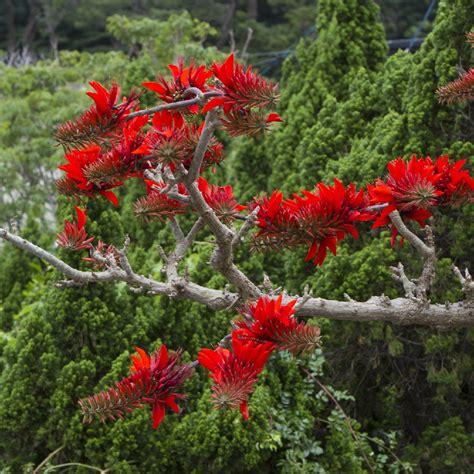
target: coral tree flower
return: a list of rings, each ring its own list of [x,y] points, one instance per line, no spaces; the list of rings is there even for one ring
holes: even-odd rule
[[[152,411],[153,429],[157,428],[164,418],[166,407],[170,408],[178,414],[179,408],[176,402],[176,398],[184,398],[184,395],[176,392],[182,384],[191,374],[192,370],[189,366],[180,364],[181,352],[177,351],[170,356],[164,344],[151,356],[140,348],[136,348],[138,355],[132,356],[132,364],[129,377],[123,379],[112,388],[91,397],[79,401],[84,417],[84,422],[91,422],[95,414],[102,422],[122,418],[124,414],[147,404],[151,405]]]
[[[450,104],[468,102],[474,100],[474,68],[470,68],[467,72],[463,74],[460,78],[440,88],[436,92],[440,102]]]
[[[84,210],[78,207],[75,207],[77,218],[77,222],[72,223],[67,220],[64,221],[64,229],[62,233],[58,234],[57,241],[58,246],[66,249],[75,251],[79,250],[88,249],[92,247],[91,243],[94,239],[94,237],[88,238],[85,228],[86,218],[86,214]]]
[[[285,305],[282,304],[282,295],[275,299],[264,297],[260,297],[256,304],[250,304],[243,313],[243,319],[234,322],[236,337],[244,341],[252,341],[256,343],[270,342],[274,348],[289,350],[294,356],[305,352],[313,351],[320,344],[320,328],[308,326],[303,322],[298,322],[294,316],[295,310],[296,300],[291,301]]]
[[[182,57],[178,60],[178,65],[170,64],[168,67],[172,75],[172,80],[165,79],[163,75],[159,75],[158,82],[144,82],[142,85],[147,88],[158,94],[162,101],[169,103],[186,100],[185,91],[190,88],[196,88],[203,92],[207,90],[206,84],[208,80],[212,75],[212,71],[208,71],[205,66],[200,66],[196,67],[192,61],[188,67],[184,67],[184,61]],[[199,105],[192,105],[187,108],[191,113],[198,113]]]
[[[257,245],[274,248],[278,246],[292,247],[298,245],[309,245],[306,261],[314,260],[316,265],[322,265],[326,257],[328,248],[335,256],[337,242],[343,239],[346,234],[350,234],[355,238],[359,237],[354,222],[370,220],[374,214],[365,210],[366,200],[363,190],[357,191],[352,183],[347,188],[335,178],[333,186],[328,186],[321,183],[317,184],[315,191],[302,190],[303,196],[294,195],[293,199],[284,200],[280,191],[274,192],[270,198],[263,198],[255,202],[260,208],[256,225],[261,229],[255,236],[255,241]]]
[[[389,176],[386,183],[380,179],[373,185],[369,185],[368,188],[371,204],[388,204],[394,208],[401,210],[420,209],[426,209],[436,204],[437,198],[444,193],[437,188],[436,184],[441,175],[435,172],[435,166],[429,158],[417,158],[414,154],[409,162],[405,162],[402,158],[398,158],[388,164]]]
[[[443,193],[438,199],[439,203],[443,205],[459,205],[468,202],[474,201],[474,179],[470,176],[469,171],[462,169],[467,160],[460,160],[450,165],[448,155],[444,156],[439,156],[435,164],[436,172],[440,174],[436,184],[437,188]]]
[[[232,221],[242,211],[246,209],[246,206],[238,204],[233,195],[233,191],[232,186],[228,185],[224,186],[218,186],[214,185],[210,186],[206,179],[201,176],[198,180],[198,187],[202,194],[206,202],[215,212],[217,216],[226,222]]]
[[[262,370],[272,350],[272,343],[262,343],[256,344],[251,341],[242,341],[233,333],[232,338],[232,352],[227,349],[220,347],[214,350],[208,349],[202,349],[198,355],[198,361],[211,372],[210,376],[214,381],[212,400],[217,409],[226,409],[239,407],[244,419],[248,420],[249,416],[248,407],[248,399],[253,390],[253,386]]]
[[[426,220],[432,216],[430,209],[436,205],[458,204],[471,200],[474,194],[474,181],[467,170],[462,170],[466,160],[460,160],[450,165],[448,156],[440,156],[434,164],[429,157],[423,158],[417,158],[414,154],[409,161],[405,162],[402,158],[398,158],[388,164],[389,175],[386,181],[379,179],[374,184],[367,186],[371,205],[386,204],[373,224],[373,229],[391,223],[389,215],[395,210],[399,211],[403,219],[416,221],[423,228],[426,224]],[[392,225],[392,245],[394,244],[397,234],[396,228]]]
[[[200,137],[202,127],[190,126],[184,121],[181,115],[173,114],[165,110],[160,112],[155,113],[152,119],[153,128],[148,131],[141,146],[134,150],[132,154],[139,155],[146,155],[147,160],[155,166],[159,164],[163,164],[169,166],[174,171],[176,164],[182,164],[186,169],[190,166],[194,152]],[[202,169],[218,164],[222,161],[222,145],[212,136],[204,157]]]
[[[64,147],[69,150],[73,148],[84,148],[91,144],[96,144],[105,140],[124,125],[126,116],[138,105],[138,96],[132,93],[129,98],[125,98],[120,104],[118,101],[120,90],[119,86],[114,83],[108,91],[102,84],[92,80],[89,84],[95,91],[86,93],[95,103],[84,113],[73,121],[69,121],[59,126],[55,135],[56,140]]]
[[[188,207],[186,204],[176,199],[170,198],[168,195],[161,192],[167,185],[163,182],[157,182],[145,179],[144,181],[147,185],[147,196],[138,199],[134,205],[134,211],[135,215],[147,221],[171,219],[177,215],[185,213]],[[178,186],[178,193],[185,195],[186,193],[184,186],[181,182]]]
[[[210,100],[203,109],[203,113],[215,107],[222,105],[226,114],[233,109],[249,109],[255,107],[274,107],[278,100],[278,86],[252,71],[250,65],[245,72],[242,66],[234,61],[234,55],[232,52],[223,64],[214,63],[211,68],[214,75],[221,83],[223,95]]]
[[[90,197],[100,194],[109,200],[117,207],[118,201],[115,195],[110,189],[124,184],[116,179],[120,171],[120,160],[116,150],[112,150],[107,154],[103,154],[100,146],[91,146],[81,150],[72,150],[64,156],[68,163],[57,168],[66,172],[66,177],[57,181],[58,191],[63,194],[82,195]],[[94,177],[91,182],[91,174],[87,172],[92,172]],[[100,179],[101,175],[104,179]]]

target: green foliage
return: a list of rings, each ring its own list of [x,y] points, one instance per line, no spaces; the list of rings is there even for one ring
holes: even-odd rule
[[[189,13],[185,11],[179,14],[172,14],[164,21],[156,20],[149,18],[143,18],[131,19],[125,16],[117,15],[112,16],[107,19],[107,30],[118,40],[123,44],[131,48],[140,45],[150,58],[155,66],[162,66],[169,63],[175,63],[180,55],[188,61],[191,57],[198,63],[206,63],[216,59],[221,55],[215,47],[204,47],[204,43],[208,37],[214,37],[218,31],[207,23],[191,17]]]

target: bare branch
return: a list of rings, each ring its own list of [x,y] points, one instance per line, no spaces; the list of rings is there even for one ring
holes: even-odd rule
[[[297,317],[305,318],[312,317],[319,317],[344,321],[356,321],[360,322],[381,321],[388,322],[399,325],[421,325],[443,329],[465,327],[474,327],[474,308],[461,303],[454,303],[447,307],[443,304],[429,304],[421,306],[415,301],[405,298],[398,298],[387,301],[388,298],[374,297],[365,302],[346,302],[313,298],[308,299],[305,303],[297,308],[295,313]]]
[[[410,280],[405,273],[403,263],[399,262],[397,267],[390,267],[393,272],[392,277],[397,281],[401,282],[403,286],[406,298],[415,299],[415,296],[417,287],[415,283]]]
[[[204,126],[194,153],[191,165],[188,172],[188,178],[189,182],[193,182],[198,179],[204,157],[210,140],[214,131],[219,123],[217,118],[218,116],[218,109],[213,109],[206,114]]]
[[[424,229],[426,237],[426,242],[423,242],[420,238],[410,231],[403,221],[398,211],[396,210],[388,214],[393,224],[404,238],[410,242],[421,255],[423,260],[423,270],[421,275],[417,280],[416,284],[408,279],[404,271],[403,265],[399,263],[398,268],[393,268],[396,273],[395,278],[402,282],[405,290],[405,295],[410,298],[416,297],[420,304],[426,304],[428,301],[427,293],[432,284],[435,276],[436,266],[436,256],[433,232],[431,226],[426,226]]]
[[[169,224],[175,239],[178,243],[182,242],[184,239],[184,235],[179,223],[176,219],[177,218],[172,218],[170,219],[169,220]]]
[[[424,262],[422,274],[417,281],[417,297],[425,302],[428,301],[427,294],[435,278],[436,270],[436,257],[434,237],[431,226],[426,225],[424,229],[426,237],[426,245],[431,250],[431,254],[423,257]]]
[[[474,283],[469,271],[465,268],[465,274],[463,275],[459,268],[453,265],[453,270],[455,274],[458,278],[462,286],[462,290],[466,296],[467,304],[474,307]]]
[[[120,281],[125,281],[129,286],[147,289],[149,294],[155,295],[172,296],[176,290],[171,283],[163,283],[133,272],[129,274],[121,268],[108,269],[100,272],[84,271],[78,270],[73,268],[52,254],[21,237],[15,235],[10,233],[4,229],[0,227],[0,237],[9,242],[16,247],[26,251],[50,264],[57,270],[71,280],[77,283],[90,283]],[[178,296],[185,298],[201,303],[215,310],[222,310],[229,306],[234,300],[237,295],[231,294],[226,294],[222,291],[204,287],[190,282],[185,282],[183,279],[184,285]],[[72,286],[72,283],[69,281],[62,286]]]
[[[164,110],[176,110],[188,107],[192,105],[203,105],[207,99],[218,96],[223,95],[218,91],[211,91],[203,93],[201,90],[193,87],[186,90],[184,93],[184,95],[196,94],[194,98],[176,102],[162,104],[148,109],[141,110],[128,114],[125,118],[127,121],[138,116],[146,115],[150,115]]]
[[[453,303],[448,305],[440,304],[427,304],[420,306],[418,302],[408,298],[398,298],[390,300],[385,296],[372,298],[365,302],[355,302],[337,301],[311,297],[308,291],[304,296],[284,296],[285,302],[294,298],[298,299],[296,310],[296,317],[320,317],[337,320],[366,322],[381,321],[404,325],[414,324],[443,329],[466,327],[474,327],[474,308],[471,304],[464,302]],[[49,263],[72,281],[80,283],[115,281],[125,281],[130,287],[146,289],[148,295],[159,295],[183,298],[203,304],[214,310],[223,310],[245,302],[247,297],[235,293],[203,287],[178,276],[176,282],[160,282],[135,273],[128,274],[121,268],[116,268],[113,273],[109,270],[100,272],[82,271],[73,268],[47,251],[20,237],[0,228],[0,237],[17,247]],[[458,268],[455,272],[470,293],[474,291],[474,286],[468,272],[463,276]],[[205,217],[195,223],[182,245],[183,250],[195,236]],[[230,276],[235,277],[233,269]]]
[[[421,255],[426,258],[433,256],[434,250],[425,244],[420,238],[410,231],[403,221],[397,209],[388,214],[393,224],[401,235],[414,246]]]
[[[242,51],[240,54],[240,57],[245,60],[245,58],[247,55],[247,51],[249,46],[254,32],[252,28],[248,26],[247,30],[247,34],[245,42],[243,46]]]
[[[245,237],[251,229],[255,223],[258,214],[260,210],[259,205],[246,217],[245,221],[233,239],[232,244],[234,247],[244,240]]]

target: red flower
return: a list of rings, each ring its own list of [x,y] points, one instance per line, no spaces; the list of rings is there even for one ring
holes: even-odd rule
[[[246,209],[246,206],[240,205],[237,203],[233,195],[233,191],[231,185],[219,186],[214,185],[210,186],[206,179],[202,177],[199,177],[198,182],[198,186],[206,202],[215,212],[217,216],[227,222],[229,222],[234,219],[242,211]]]
[[[188,207],[187,205],[176,199],[171,198],[161,192],[166,186],[164,182],[156,182],[149,180],[145,180],[147,187],[147,196],[138,199],[134,205],[134,214],[142,218],[147,221],[170,219],[179,214],[185,213]],[[178,191],[182,194],[186,194],[184,186],[181,182],[178,186]]]
[[[165,416],[165,410],[167,406],[178,414],[179,408],[176,402],[176,398],[185,398],[182,394],[175,392],[191,374],[191,368],[186,365],[180,365],[181,352],[177,351],[169,357],[166,346],[162,345],[160,349],[150,356],[141,349],[136,347],[139,356],[132,356],[132,364],[129,377],[123,379],[112,388],[91,397],[79,401],[84,417],[84,422],[90,423],[95,415],[99,416],[101,421],[114,420],[118,417],[122,418],[124,414],[149,403],[152,407],[153,430],[157,428]]]
[[[168,165],[173,170],[176,165],[180,163],[186,168],[189,167],[202,130],[202,125],[198,128],[195,126],[188,126],[184,121],[181,115],[172,114],[167,110],[154,114],[152,121],[153,127],[146,135],[142,145],[132,153],[146,155],[146,157],[153,165],[162,164]],[[210,141],[204,157],[202,170],[212,165],[219,164],[222,160],[222,145],[213,136]]]
[[[141,146],[132,152],[138,154],[147,155],[147,159],[151,161],[154,165],[161,163],[168,165],[172,163],[176,163],[181,162],[189,157],[190,150],[188,150],[184,143],[187,132],[187,127],[185,127],[183,119],[181,115],[173,114],[166,110],[154,114],[152,120],[153,128],[149,130]]]
[[[85,230],[86,216],[86,212],[78,207],[75,207],[77,218],[77,222],[71,223],[67,220],[64,221],[64,229],[62,233],[58,234],[57,241],[58,246],[70,250],[78,250],[87,249],[92,247],[91,243],[94,239],[94,237],[88,238]]]
[[[436,183],[436,188],[442,192],[442,194],[439,199],[440,204],[447,205],[447,204],[458,205],[467,202],[471,202],[474,198],[474,180],[467,170],[462,169],[467,160],[459,160],[453,164],[450,164],[448,155],[443,156],[439,156],[435,164],[436,171],[441,175]]]
[[[458,79],[440,88],[436,92],[440,102],[449,104],[466,102],[474,100],[474,68],[471,68]]]
[[[319,344],[320,340],[320,328],[308,326],[303,322],[298,322],[294,316],[296,300],[292,300],[287,305],[282,305],[282,295],[276,299],[272,299],[265,297],[260,297],[256,304],[250,304],[243,313],[244,320],[233,322],[236,328],[234,331],[238,338],[245,341],[252,341],[256,343],[271,342],[273,348],[285,349],[290,351],[293,355],[297,355],[303,352],[314,350]]]
[[[93,146],[80,150],[73,150],[65,155],[65,157],[68,163],[58,168],[66,172],[66,179],[58,181],[58,190],[68,194],[76,194],[92,197],[97,194],[99,194],[110,200],[116,206],[118,206],[118,200],[114,193],[108,189],[122,185],[123,183],[117,179],[117,175],[121,173],[121,163],[116,151],[114,150],[107,154],[102,154],[100,146]]]
[[[293,199],[284,200],[280,192],[274,192],[270,199],[265,198],[255,203],[260,206],[257,224],[261,230],[255,237],[256,244],[275,248],[283,246],[290,247],[297,245],[310,245],[305,261],[314,260],[316,265],[322,265],[326,257],[328,248],[335,256],[337,241],[344,239],[347,232],[357,239],[358,233],[353,223],[360,221],[372,219],[372,213],[365,211],[366,201],[363,190],[357,192],[352,183],[346,189],[339,180],[335,179],[334,186],[327,186],[319,182],[314,192],[302,190],[303,198],[295,194]]]
[[[239,407],[245,420],[249,419],[248,406],[248,399],[253,390],[254,385],[272,350],[272,343],[256,344],[250,341],[239,340],[234,333],[232,339],[233,352],[223,348],[212,349],[202,349],[198,355],[198,361],[212,373],[211,377],[214,381],[212,398],[216,408],[225,409]]]
[[[117,152],[124,167],[131,172],[138,172],[150,167],[150,163],[143,159],[144,157],[137,153],[132,153],[142,145],[145,138],[143,128],[148,122],[148,116],[138,116],[126,122],[113,146]]]
[[[207,103],[203,109],[203,113],[222,104],[226,114],[232,109],[249,109],[255,107],[274,107],[278,100],[278,87],[257,74],[253,73],[250,65],[245,72],[243,68],[239,63],[234,64],[234,54],[232,53],[222,65],[214,63],[211,67],[215,77],[222,83],[222,88],[223,96],[212,99]]]
[[[89,83],[96,91],[86,93],[96,103],[74,121],[69,121],[64,124],[59,125],[55,137],[58,142],[67,150],[74,148],[82,148],[92,144],[99,144],[111,136],[117,129],[122,127],[126,117],[138,104],[138,95],[132,94],[128,99],[124,99],[122,103],[117,103],[120,91],[119,85],[115,84],[112,85],[110,91],[97,82],[93,81]]]
[[[206,70],[205,66],[195,66],[192,61],[188,67],[184,67],[184,61],[182,57],[178,61],[178,65],[167,65],[172,74],[172,80],[168,81],[161,74],[157,82],[143,82],[143,86],[157,93],[164,102],[170,103],[184,100],[190,97],[185,97],[184,93],[187,89],[192,87],[197,88],[203,92],[207,91],[206,82],[212,76],[212,72]],[[198,113],[199,108],[197,104],[187,107],[193,113]]]
[[[388,164],[389,176],[386,183],[380,179],[376,181],[375,185],[369,185],[368,188],[371,204],[381,204],[385,203],[391,205],[400,210],[421,209],[426,209],[431,206],[436,205],[437,199],[443,193],[435,186],[441,174],[435,174],[435,167],[430,158],[418,158],[414,154],[409,162],[405,162],[402,158],[398,158]]]
[[[235,137],[244,135],[256,137],[263,134],[270,129],[270,124],[273,122],[281,122],[283,121],[277,113],[271,113],[267,115],[265,112],[258,110],[257,111],[241,109],[231,110],[220,120],[224,128],[230,136]]]
[[[403,220],[414,220],[422,227],[426,226],[426,221],[432,214],[429,209],[436,205],[459,204],[472,199],[474,188],[474,181],[467,170],[461,170],[466,160],[461,160],[451,165],[447,156],[440,156],[434,165],[430,158],[417,158],[414,154],[408,162],[404,162],[401,157],[388,164],[389,176],[385,183],[379,178],[374,185],[367,185],[371,204],[387,204],[373,224],[373,229],[391,223],[389,216],[394,210],[398,210]],[[392,225],[392,246],[395,242],[397,233],[396,228]]]

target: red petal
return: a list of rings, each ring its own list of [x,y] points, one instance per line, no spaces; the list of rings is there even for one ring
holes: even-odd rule
[[[318,242],[315,240],[314,239],[311,245],[305,258],[305,261],[308,262],[312,260],[315,256],[318,249]]]
[[[171,395],[164,400],[167,405],[176,413],[179,413],[180,411],[179,407],[176,403],[175,400],[175,396]]]
[[[203,108],[202,111],[203,114],[216,107],[221,105],[225,102],[225,98],[223,97],[217,97],[212,99],[208,102],[206,104]]]
[[[145,82],[141,84],[143,85],[143,86],[159,94],[164,94],[166,91],[165,87],[162,85],[156,82]]]
[[[249,418],[248,403],[249,402],[245,401],[240,404],[240,411],[245,421],[248,421]]]
[[[156,429],[165,417],[165,408],[163,404],[159,401],[154,401],[152,409],[153,429]]]
[[[75,208],[77,216],[77,220],[79,229],[84,227],[86,222],[86,215],[85,211],[80,208],[76,206]]]
[[[266,119],[266,123],[275,122],[283,122],[283,119],[276,113],[270,113]]]
[[[118,207],[119,204],[117,196],[111,191],[100,191],[99,194],[100,194],[107,199],[112,202],[112,204],[116,207]]]

